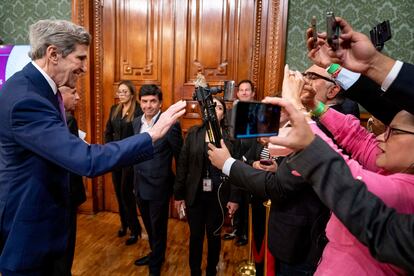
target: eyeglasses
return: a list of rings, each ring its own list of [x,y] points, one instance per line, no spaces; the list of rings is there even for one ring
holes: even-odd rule
[[[414,135],[414,132],[409,131],[396,128],[392,127],[387,127],[386,131],[384,133],[384,142],[388,142],[386,141],[393,135],[405,134],[409,134]]]
[[[306,78],[310,80],[322,79],[326,81],[330,82],[334,84],[336,84],[337,83],[333,80],[327,77],[325,77],[314,72],[303,72],[302,75]]]
[[[120,94],[126,95],[130,93],[129,91],[117,91],[116,94],[118,95],[122,95]]]

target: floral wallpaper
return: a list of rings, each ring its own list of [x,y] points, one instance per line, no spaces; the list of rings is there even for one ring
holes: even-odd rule
[[[337,0],[289,0],[288,28],[286,54],[286,61],[293,69],[304,70],[311,65],[306,55],[305,36],[305,31],[310,24],[311,16],[317,16],[317,27],[319,31],[326,31],[325,11],[332,10],[336,16],[341,16],[351,23],[354,29],[364,33],[369,36],[369,31],[376,25],[388,19],[390,21],[392,36],[391,40],[386,42],[382,52],[394,58],[404,61],[414,63],[414,19],[413,21],[414,0],[351,0],[343,1]]]
[[[393,38],[386,43],[383,52],[395,58],[409,62],[414,63],[414,21],[412,17],[414,9],[414,0],[349,0],[345,1],[339,0],[289,0],[288,28],[286,54],[286,62],[294,69],[303,70],[311,65],[306,55],[304,33],[309,24],[312,16],[316,16],[318,30],[322,31],[326,29],[324,13],[328,10],[333,10],[335,14],[349,20],[355,29],[369,35],[369,30],[375,25],[387,19],[390,20]],[[27,30],[29,25],[38,20],[47,18],[71,20],[71,0],[1,0],[0,9],[0,36],[6,44],[28,44]]]
[[[0,36],[3,40],[5,44],[28,44],[28,26],[40,19],[62,19],[71,20],[71,0],[1,0],[0,7]]]

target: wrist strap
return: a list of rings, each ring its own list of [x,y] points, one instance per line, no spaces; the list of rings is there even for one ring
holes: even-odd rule
[[[327,68],[327,72],[334,78],[336,78],[341,70],[343,68],[338,64],[332,63],[334,64],[332,64]]]
[[[317,106],[311,111],[311,115],[315,117],[321,117],[327,110],[328,108],[329,107],[324,104],[325,103],[319,102]]]

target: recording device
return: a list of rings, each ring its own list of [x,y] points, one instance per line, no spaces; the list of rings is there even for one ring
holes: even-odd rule
[[[193,94],[193,99],[198,101],[202,114],[202,118],[206,125],[209,141],[217,147],[221,147],[220,142],[222,138],[220,128],[215,109],[215,104],[213,100],[212,95],[219,93],[223,90],[219,87],[215,87],[209,88],[206,83],[205,79],[203,75],[199,73],[195,82],[195,90]]]
[[[373,27],[373,28],[370,32],[370,37],[373,44],[378,51],[382,50],[384,46],[384,43],[390,39],[392,37],[390,24],[389,20],[386,20]]]
[[[339,47],[339,33],[340,29],[339,25],[336,20],[333,12],[329,10],[326,14],[327,30],[327,40],[328,44],[334,51],[338,49]]]
[[[232,114],[232,134],[235,139],[244,138],[251,138],[262,137],[277,136],[279,129],[280,113],[281,109],[280,106],[253,101],[252,102],[238,101],[236,100],[233,107]]]
[[[273,164],[273,161],[270,159],[263,159],[259,161],[260,163],[261,164],[267,166],[269,166]]]
[[[316,22],[316,18],[314,15],[311,20],[311,25],[313,37],[313,48],[316,48],[317,46],[317,35]]]

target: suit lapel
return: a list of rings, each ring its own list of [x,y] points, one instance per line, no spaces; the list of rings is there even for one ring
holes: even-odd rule
[[[55,106],[56,110],[60,113],[59,103],[56,95],[54,94],[52,89],[47,81],[44,77],[40,72],[40,71],[36,69],[32,63],[28,63],[23,69],[24,74],[29,78],[36,88],[35,92],[47,99]]]
[[[143,115],[136,117],[133,121],[133,126],[134,134],[139,134],[141,129],[142,123],[142,117]]]

